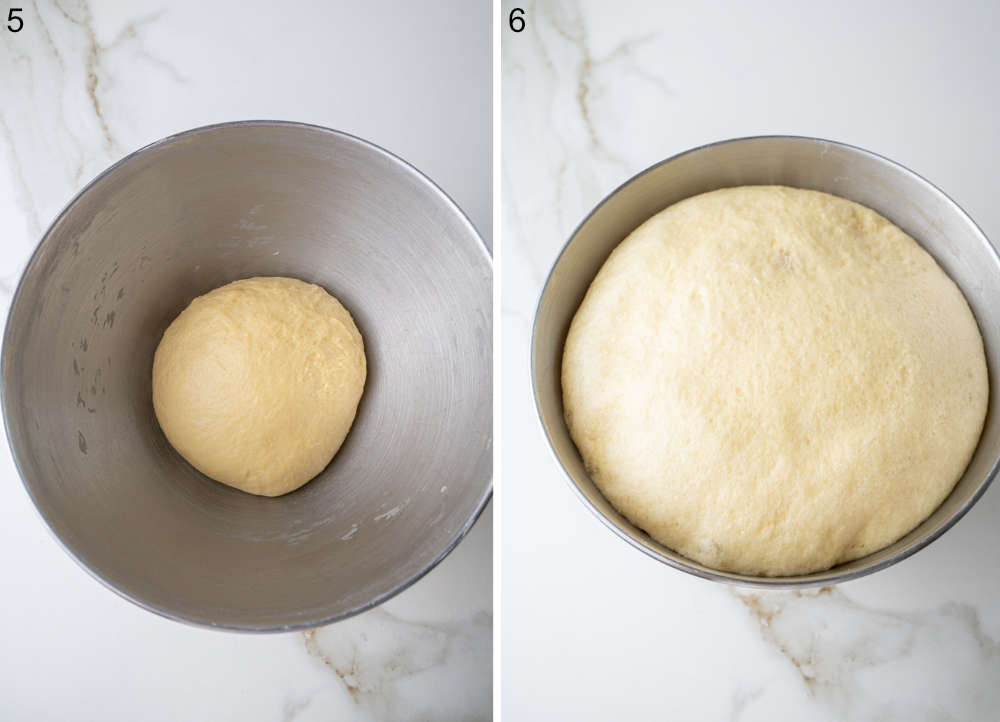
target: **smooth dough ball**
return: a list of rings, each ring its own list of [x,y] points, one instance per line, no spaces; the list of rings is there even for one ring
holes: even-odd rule
[[[211,478],[250,493],[275,497],[297,489],[323,470],[341,446],[353,422],[366,379],[366,361],[362,337],[349,312],[323,288],[293,278],[256,277],[231,283],[196,298],[168,327],[156,351],[153,364],[153,401],[156,417],[168,440],[189,463]]]
[[[938,507],[959,479],[977,446],[987,408],[988,382],[983,345],[974,316],[958,287],[911,237],[872,210],[829,194],[783,187],[764,186],[725,189],[689,198],[652,217],[624,240],[602,266],[572,322],[564,350],[562,380],[566,421],[596,485],[621,513],[659,542],[708,567],[753,575],[784,576],[818,571],[872,553],[905,535]]]

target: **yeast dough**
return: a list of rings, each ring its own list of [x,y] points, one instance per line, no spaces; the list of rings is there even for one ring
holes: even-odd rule
[[[756,575],[781,576],[819,571],[888,546],[924,520],[952,490],[977,445],[987,407],[988,382],[982,340],[967,302],[955,284],[915,241],[873,210],[829,194],[775,186],[752,186],[719,190],[684,200],[655,215],[625,239],[602,266],[572,322],[564,350],[562,380],[566,422],[595,483],[614,506],[657,541],[710,568]]]
[[[153,406],[159,423],[171,445],[192,465],[211,478],[255,495],[278,496],[300,487],[324,469],[341,446],[353,422],[366,378],[366,361],[362,337],[349,312],[323,288],[293,278],[259,277],[233,282],[197,298],[169,325],[155,353],[153,367]]]

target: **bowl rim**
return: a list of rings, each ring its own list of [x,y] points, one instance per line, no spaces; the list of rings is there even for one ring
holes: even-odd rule
[[[380,605],[414,585],[448,556],[470,531],[493,497],[493,474],[491,469],[489,481],[473,512],[442,549],[427,564],[395,586],[366,602],[336,614],[298,620],[284,624],[237,624],[212,621],[182,614],[129,593],[93,570],[56,531],[41,509],[31,485],[25,476],[19,454],[11,438],[11,422],[7,401],[7,366],[11,315],[20,298],[25,277],[54,228],[89,190],[119,168],[141,156],[195,136],[238,127],[283,128],[332,135],[380,155],[413,176],[431,190],[455,212],[474,238],[479,241],[476,245],[491,270],[493,265],[493,255],[482,236],[461,207],[438,184],[408,161],[379,145],[353,134],[316,124],[278,119],[247,119],[209,124],[174,133],[147,144],[123,156],[96,175],[71,197],[48,225],[22,268],[8,307],[0,353],[0,406],[7,443],[16,470],[37,514],[50,534],[67,554],[94,579],[121,597],[143,609],[164,618],[198,628],[248,633],[274,633],[306,630],[321,627],[359,614]]]
[[[682,157],[719,146],[757,141],[777,140],[834,146],[884,162],[938,194],[977,232],[1000,264],[1000,255],[996,247],[975,220],[949,195],[926,178],[900,163],[880,154],[851,144],[813,136],[786,134],[763,134],[735,137],[706,143],[678,152],[639,171],[618,185],[598,202],[574,228],[560,249],[547,273],[536,303],[529,347],[529,374],[537,421],[544,435],[548,448],[576,496],[603,524],[631,546],[667,566],[702,579],[741,587],[777,590],[829,586],[860,578],[887,568],[915,554],[939,538],[960,520],[984,494],[1000,470],[1000,456],[995,459],[991,468],[972,495],[933,531],[892,556],[847,572],[829,574],[838,567],[806,575],[771,577],[739,574],[695,566],[678,552],[674,552],[678,558],[674,559],[642,543],[597,508],[581,489],[556,449],[542,416],[542,403],[536,375],[536,351],[538,318],[555,270],[582,228],[610,199],[647,174]],[[812,574],[827,576],[811,580]]]

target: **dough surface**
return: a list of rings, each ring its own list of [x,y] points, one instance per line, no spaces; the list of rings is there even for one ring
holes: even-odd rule
[[[153,406],[159,423],[171,445],[193,466],[211,478],[250,493],[275,497],[297,489],[323,470],[341,446],[353,422],[366,378],[366,361],[362,337],[348,311],[323,288],[296,279],[279,277],[258,277],[233,282],[196,298],[167,328],[153,358]]]
[[[905,233],[869,208],[828,194],[776,186],[729,188],[686,199],[655,215],[626,238],[602,266],[572,322],[565,345],[562,372],[564,406],[569,429],[595,483],[614,506],[657,541],[710,568],[755,575],[783,576],[820,571],[883,548],[909,532],[939,506],[963,473],[978,442],[987,409],[988,381],[982,339],[965,297],[931,257]]]

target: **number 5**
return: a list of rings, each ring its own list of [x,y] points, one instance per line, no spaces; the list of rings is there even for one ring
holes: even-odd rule
[[[513,32],[518,33],[525,29],[524,10],[521,8],[514,8],[509,15],[509,26]]]
[[[15,14],[23,11],[23,8],[10,8],[8,16],[8,22],[7,29],[11,32],[19,32],[23,27],[23,19]],[[17,24],[16,28],[11,25],[15,20]]]

